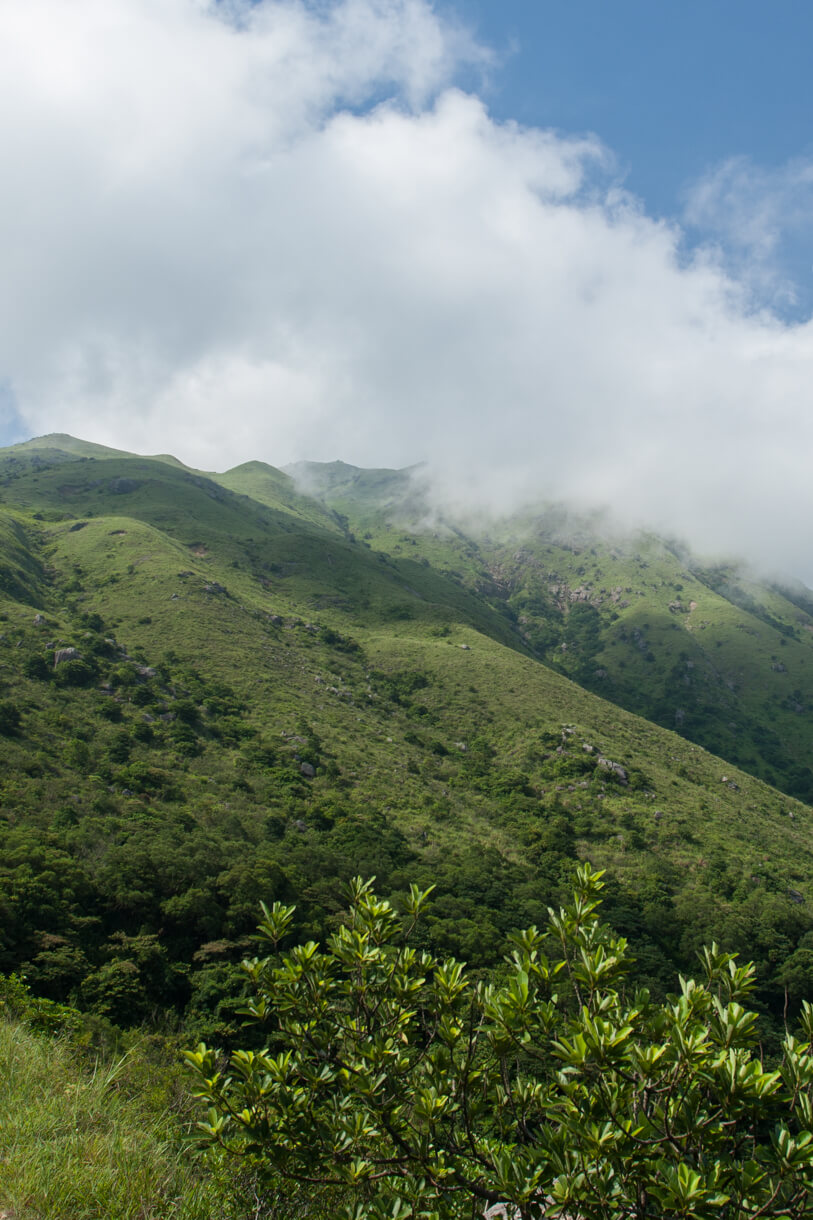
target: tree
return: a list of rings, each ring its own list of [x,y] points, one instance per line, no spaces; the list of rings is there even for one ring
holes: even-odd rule
[[[500,1201],[511,1205],[507,1215],[614,1220],[672,1217],[756,1220],[761,1216],[805,1218],[813,1214],[813,1008],[803,1005],[804,1041],[786,1036],[781,1064],[767,1070],[756,1053],[755,1016],[741,1004],[753,986],[753,970],[715,947],[702,951],[703,982],[680,978],[678,993],[661,1005],[626,989],[627,946],[598,919],[601,874],[583,865],[570,906],[549,913],[545,932],[533,927],[515,936],[503,977],[488,983],[473,979],[459,961],[439,961],[409,945],[429,893],[412,888],[403,917],[357,878],[347,919],[323,949],[312,941],[279,955],[294,909],[275,902],[259,928],[273,954],[244,964],[257,994],[246,1013],[265,1030],[268,1045],[260,1052],[236,1051],[222,1071],[218,1054],[202,1045],[188,1056],[209,1109],[203,1137],[235,1152],[257,1157],[282,1179],[334,1184],[355,1220],[471,1218]]]

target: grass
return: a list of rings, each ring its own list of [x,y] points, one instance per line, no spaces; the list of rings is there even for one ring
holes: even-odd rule
[[[16,1220],[209,1220],[214,1216],[235,1217],[249,1215],[239,1210],[226,1185],[199,1161],[182,1139],[183,1127],[176,1114],[160,1109],[121,1087],[126,1065],[81,1064],[68,1041],[34,1034],[22,1024],[0,1020],[0,1193],[0,1206]]]
[[[602,520],[569,514],[554,506],[497,523],[453,522],[437,517],[401,472],[367,472],[306,463],[300,474],[375,550],[427,563],[514,617],[520,638],[536,657],[603,698],[671,729],[800,799],[813,800],[813,732],[809,713],[813,710],[813,620],[810,600],[760,581],[735,565],[704,564],[675,545],[650,535],[614,536]]]

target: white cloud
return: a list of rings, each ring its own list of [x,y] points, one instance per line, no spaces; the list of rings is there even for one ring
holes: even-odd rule
[[[760,300],[770,302],[779,309],[799,304],[798,284],[790,273],[785,255],[788,247],[800,243],[810,252],[813,235],[813,161],[799,156],[777,167],[762,167],[739,155],[715,167],[687,191],[685,214],[687,224],[720,243],[717,253],[721,265],[726,265]]]
[[[598,142],[494,122],[478,98],[453,88],[459,67],[488,64],[488,55],[421,0],[346,0],[313,6],[288,0],[213,5],[194,0],[30,0],[0,8],[0,150],[6,187],[0,195],[0,368],[32,433],[59,430],[142,451],[171,451],[189,462],[216,469],[254,456],[278,464],[301,458],[402,465],[429,458],[449,493],[502,505],[529,493],[612,504],[621,513],[686,533],[701,547],[735,549],[811,578],[807,534],[811,511],[813,328],[753,311],[753,284],[724,271],[713,250],[686,261],[680,230],[652,220],[611,181],[612,160]]]

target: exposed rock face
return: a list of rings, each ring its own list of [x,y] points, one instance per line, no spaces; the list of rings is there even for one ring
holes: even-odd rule
[[[628,774],[624,767],[617,763],[603,757],[599,757],[596,764],[609,772],[615,775],[620,782],[625,785],[628,783]]]
[[[307,762],[302,762],[300,765],[300,771],[303,776],[307,778],[315,778],[316,771],[313,765]]]
[[[80,654],[75,647],[59,648],[55,653],[54,664],[55,669],[61,663],[73,660],[81,659]]]

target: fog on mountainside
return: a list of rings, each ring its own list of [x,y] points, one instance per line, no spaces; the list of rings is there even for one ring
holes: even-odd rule
[[[724,564],[736,567],[746,579],[774,582],[790,588],[806,589],[805,574],[813,584],[813,561],[794,567],[780,541],[763,548],[758,537],[749,539],[720,520],[695,521],[677,505],[655,507],[650,514],[634,502],[597,501],[587,496],[558,497],[532,479],[478,478],[474,471],[445,467],[437,459],[398,469],[368,469],[342,461],[324,462],[300,460],[282,468],[304,494],[319,497],[347,494],[364,499],[387,489],[385,499],[394,524],[403,523],[413,529],[430,530],[451,525],[475,536],[506,530],[518,538],[543,514],[552,537],[565,544],[595,537],[630,548],[643,533],[666,538],[676,553],[692,554],[708,566]]]

